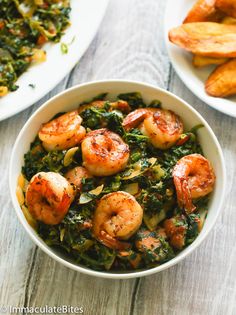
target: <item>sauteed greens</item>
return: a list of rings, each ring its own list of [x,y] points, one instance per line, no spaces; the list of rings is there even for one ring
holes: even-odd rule
[[[183,133],[174,146],[165,150],[155,148],[150,142],[147,136],[143,135],[138,127],[126,130],[122,124],[124,118],[127,114],[117,109],[111,110],[111,101],[107,99],[104,106],[100,108],[93,106],[89,106],[93,100],[82,104],[84,109],[79,113],[83,120],[82,125],[89,131],[105,127],[121,136],[128,145],[130,150],[130,155],[127,167],[122,171],[112,176],[84,178],[82,182],[82,188],[75,198],[62,222],[56,225],[48,225],[39,221],[33,224],[41,238],[49,245],[60,250],[80,264],[96,270],[130,270],[154,267],[167,261],[174,257],[180,250],[194,241],[202,227],[207,211],[208,197],[203,197],[194,202],[197,211],[188,214],[179,208],[173,181],[172,171],[178,160],[187,155],[195,153],[203,154],[198,141],[197,131],[199,126]],[[142,225],[134,235],[126,241],[132,245],[129,249],[122,250],[112,249],[99,242],[94,236],[92,230],[94,212],[98,202],[104,195],[117,191],[124,191],[134,196],[143,209],[143,216]],[[72,149],[47,152],[42,145],[41,141],[37,136],[30,149],[25,155],[22,173],[29,182],[34,174],[41,172],[58,172],[63,175],[76,166],[82,166],[82,154],[80,145],[75,151],[68,161],[68,152]],[[155,100],[150,104],[146,104],[139,93],[120,94],[117,99],[128,102],[130,112],[138,108],[161,108],[161,103]],[[177,230],[183,241],[182,246],[175,246],[175,241],[171,242],[171,238],[166,236],[166,230],[172,225],[172,229]],[[106,94],[96,97],[96,101],[100,101],[106,98]],[[27,208],[24,204],[24,211],[27,212]],[[142,249],[147,245],[147,250]]]
[[[15,83],[17,79],[29,66],[33,62],[40,62],[46,59],[46,52],[41,48],[44,43],[49,41],[58,42],[69,23],[70,4],[69,0],[61,0],[57,1],[53,0],[0,0],[0,96],[4,96],[9,91],[15,91],[18,87]]]

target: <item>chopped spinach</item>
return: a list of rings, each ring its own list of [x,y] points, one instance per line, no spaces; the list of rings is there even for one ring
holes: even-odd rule
[[[5,87],[6,94],[9,91],[15,91],[18,87],[15,83],[20,75],[27,70],[31,63],[35,61],[39,62],[44,61],[44,54],[41,48],[44,43],[48,41],[58,42],[63,34],[65,28],[69,26],[70,4],[68,0],[51,1],[53,0],[31,1],[5,0],[0,0],[0,87]],[[65,53],[65,46],[63,50]]]

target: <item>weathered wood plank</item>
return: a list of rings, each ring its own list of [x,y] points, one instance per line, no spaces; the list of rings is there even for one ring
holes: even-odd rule
[[[106,14],[97,36],[92,44],[90,48],[74,70],[69,86],[74,85],[84,81],[101,79],[118,78],[137,80],[148,82],[164,87],[167,85],[169,70],[169,63],[163,40],[163,17],[162,19],[165,1],[145,0],[122,0],[118,1],[112,0]]]
[[[59,306],[63,304],[74,306],[83,306],[85,314],[94,314],[95,309],[101,314],[112,314],[112,311],[118,314],[128,314],[130,302],[132,295],[133,285],[135,280],[128,281],[116,281],[116,282],[103,279],[96,279],[70,270],[54,261],[39,250],[36,255],[34,267],[31,274],[30,284],[28,290],[27,304],[31,306],[43,305],[47,304],[53,306]],[[121,302],[117,303],[118,298]]]

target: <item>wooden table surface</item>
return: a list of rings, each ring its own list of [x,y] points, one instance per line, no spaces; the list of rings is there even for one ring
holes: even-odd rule
[[[236,171],[236,120],[212,109],[192,94],[179,79],[170,65],[163,39],[163,18],[166,0],[111,0],[97,35],[82,59],[72,71],[54,90],[32,107],[13,117],[0,123],[0,163],[1,167],[0,190],[0,306],[56,306],[61,305],[82,306],[85,314],[106,314],[179,315],[191,314],[200,315],[217,314],[221,315],[236,314],[236,187],[235,183]],[[18,221],[11,202],[8,184],[8,164],[13,144],[21,128],[34,111],[49,98],[68,87],[87,81],[108,78],[123,78],[144,81],[170,90],[188,102],[203,115],[214,131],[223,149],[227,167],[227,194],[224,206],[215,226],[203,244],[192,254],[179,264],[161,273],[140,279],[126,280],[109,280],[93,278],[68,269],[53,260],[34,245]]]

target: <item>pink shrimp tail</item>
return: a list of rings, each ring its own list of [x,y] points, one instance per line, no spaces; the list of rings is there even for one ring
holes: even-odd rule
[[[116,239],[107,234],[105,231],[101,231],[100,234],[99,238],[98,238],[101,243],[106,246],[112,249],[121,250],[125,250],[130,248],[131,246],[131,244],[127,242],[123,242]]]
[[[176,188],[178,203],[180,207],[181,208],[185,209],[185,210],[188,214],[194,212],[196,208],[193,204],[190,190],[188,186],[188,183],[186,179],[177,177],[174,177],[174,183]]]

